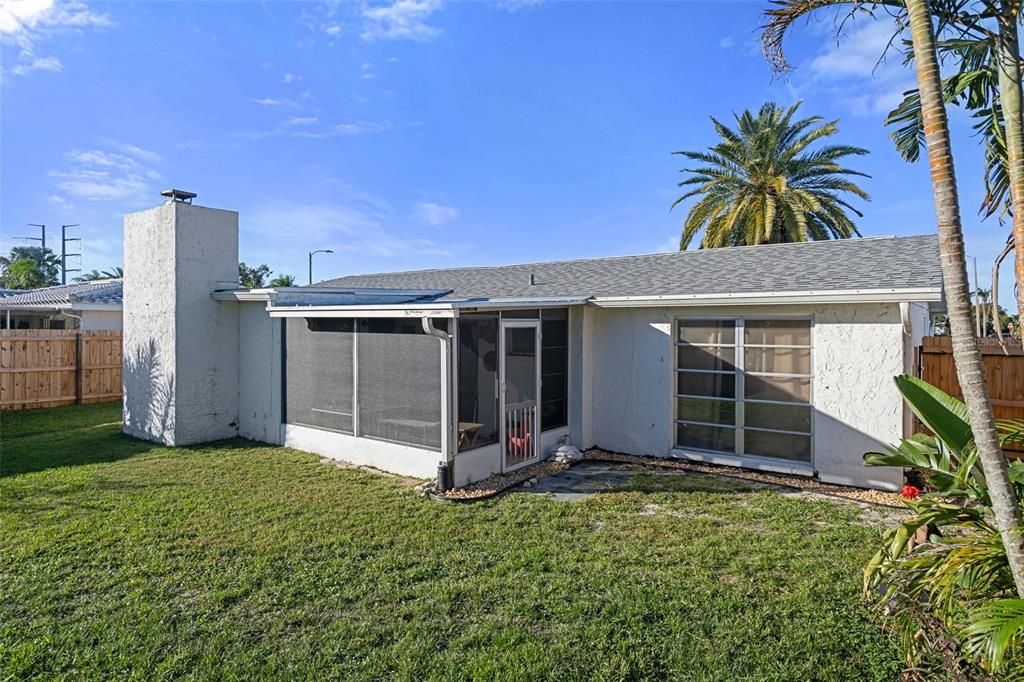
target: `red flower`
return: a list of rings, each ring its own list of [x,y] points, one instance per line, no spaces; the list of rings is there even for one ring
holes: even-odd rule
[[[920,489],[915,486],[911,485],[904,485],[900,493],[903,498],[910,499],[915,499],[919,497],[921,493]]]

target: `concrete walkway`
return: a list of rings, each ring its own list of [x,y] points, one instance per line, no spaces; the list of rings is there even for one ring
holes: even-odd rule
[[[737,491],[750,489],[758,486],[708,475],[655,467],[643,467],[626,463],[583,461],[562,472],[546,476],[531,488],[518,488],[517,493],[549,495],[553,499],[561,501],[579,501],[595,494],[631,488],[637,476],[674,478],[677,483],[687,483],[678,487],[685,489],[726,492],[731,489]]]

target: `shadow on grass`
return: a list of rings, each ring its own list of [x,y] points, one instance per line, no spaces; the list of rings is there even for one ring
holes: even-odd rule
[[[55,468],[117,461],[150,451],[161,446],[121,434],[119,424],[107,424],[68,431],[21,437],[4,443],[0,455],[0,477],[5,477],[42,471]]]

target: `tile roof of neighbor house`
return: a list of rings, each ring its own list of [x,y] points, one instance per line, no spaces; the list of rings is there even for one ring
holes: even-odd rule
[[[122,279],[107,279],[36,289],[0,298],[0,309],[13,308],[68,307],[76,303],[101,304],[122,304]]]
[[[500,266],[453,268],[347,276],[322,282],[314,286],[333,287],[452,290],[437,300],[455,300],[473,297],[549,297],[570,296],[601,297],[742,294],[751,293],[941,288],[941,277],[937,236],[920,236],[871,238],[727,248]],[[529,284],[531,273],[536,284]]]

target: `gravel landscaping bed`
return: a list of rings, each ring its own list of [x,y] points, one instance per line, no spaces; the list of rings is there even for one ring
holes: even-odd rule
[[[572,465],[546,460],[517,470],[508,474],[495,474],[463,488],[457,488],[444,493],[434,493],[435,497],[442,500],[465,501],[484,499],[494,496],[510,488],[534,479],[541,480],[545,476],[567,470]]]
[[[869,490],[824,483],[807,477],[754,471],[720,465],[705,464],[681,460],[629,455],[593,448],[584,452],[582,461],[618,462],[643,466],[673,469],[742,480],[790,489],[814,495],[820,495],[900,509],[904,508],[899,493]],[[424,489],[438,499],[453,501],[470,501],[490,498],[518,485],[526,484],[531,487],[548,475],[562,472],[570,468],[572,464],[546,460],[508,474],[496,474],[465,487],[454,489],[442,494]]]
[[[848,499],[852,501],[869,503],[894,508],[905,508],[898,493],[863,489],[824,483],[811,478],[800,476],[754,471],[721,465],[706,464],[675,459],[666,459],[622,454],[594,448],[584,452],[583,461],[605,461],[629,463],[644,466],[668,468],[739,479],[799,490],[804,492]]]

